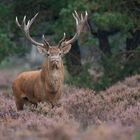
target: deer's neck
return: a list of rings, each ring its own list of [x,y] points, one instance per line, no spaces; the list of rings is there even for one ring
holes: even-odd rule
[[[45,62],[42,67],[41,76],[41,77],[45,90],[48,90],[45,92],[56,92],[61,89],[64,77],[64,71],[63,62],[61,62],[61,67],[58,69],[54,68],[54,69],[51,68],[48,62]]]

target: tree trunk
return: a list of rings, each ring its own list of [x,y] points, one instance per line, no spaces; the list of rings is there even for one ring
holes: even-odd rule
[[[111,49],[109,43],[109,36],[114,35],[119,32],[119,29],[111,29],[110,31],[100,30],[102,29],[97,29],[97,31],[95,31],[90,21],[90,19],[88,19],[88,26],[90,31],[93,36],[94,37],[98,38],[99,43],[99,47],[101,51],[105,54],[111,54]]]
[[[71,75],[75,75],[79,73],[80,72],[82,67],[81,62],[81,57],[80,48],[78,42],[79,41],[75,41],[72,45],[72,47],[70,51],[67,55],[66,57],[67,61],[68,71]]]
[[[132,37],[131,38],[127,38],[126,41],[126,51],[129,51],[127,52],[131,51],[137,48],[140,43],[140,30],[136,30],[133,34],[132,32]],[[130,52],[130,53],[131,53],[132,52]]]
[[[109,45],[109,41],[107,32],[100,30],[99,29],[97,33],[98,35],[97,34],[99,41],[99,47],[104,54],[111,54],[111,49]]]

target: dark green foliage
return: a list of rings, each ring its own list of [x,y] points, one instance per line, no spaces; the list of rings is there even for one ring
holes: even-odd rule
[[[14,43],[12,42],[11,41],[9,38],[10,33],[11,29],[10,24],[11,26],[11,17],[10,15],[11,5],[7,5],[7,7],[5,4],[1,3],[0,6],[0,62],[6,57],[14,52]]]
[[[27,52],[26,48],[25,48],[21,45],[17,46],[19,45],[17,45],[9,39],[9,38],[6,34],[0,33],[0,62],[8,56],[14,56],[16,54],[20,56],[23,56],[25,52],[26,50]]]
[[[126,77],[134,75],[138,73],[140,73],[140,64],[139,62],[140,58],[140,54],[139,47],[138,49],[134,51],[132,55],[128,57],[125,56],[127,56],[127,52],[122,53],[124,52],[117,53],[113,56],[104,56],[102,59],[101,65],[104,67],[104,73],[102,77],[100,79],[95,85],[94,83],[95,89],[99,90],[104,89],[110,86],[120,80],[122,80]]]
[[[19,55],[24,54],[25,50],[22,46],[23,45],[17,46],[14,41],[14,39],[13,41],[15,35],[13,31],[14,31],[15,27],[15,21],[12,19],[16,17],[13,16],[13,3],[8,3],[10,4],[5,3],[1,3],[0,6],[0,62],[8,56],[14,56],[12,55],[17,54]]]
[[[88,68],[91,67],[87,64],[88,65],[84,65],[82,71],[78,74],[74,76],[71,76],[71,74],[65,82],[66,83],[70,85],[74,85],[78,87],[90,88],[93,89],[94,87],[94,85],[91,77],[88,72]]]
[[[114,12],[107,12],[103,14],[97,13],[93,16],[94,21],[98,28],[102,30],[108,30],[106,31],[113,29],[118,29],[123,31],[127,31],[133,28],[134,26],[132,20],[127,16],[120,13]]]
[[[90,65],[84,65],[82,71],[78,75],[74,76],[70,76],[65,82],[71,85],[75,85],[79,87],[92,88],[90,89],[101,90],[105,89],[108,87],[112,85],[118,81],[122,80],[126,77],[130,76],[135,75],[138,73],[140,73],[140,62],[139,64],[140,57],[140,53],[139,48],[133,52],[133,55],[126,58],[127,53],[126,52],[122,53],[121,51],[119,54],[119,52],[112,56],[104,56],[101,61],[101,65],[103,66],[104,70],[104,74],[100,77],[98,81],[94,83],[92,80],[91,76],[89,74],[88,70],[90,67]]]
[[[27,51],[27,49],[19,44],[16,43],[19,38],[23,36],[22,32],[16,27],[15,21],[15,17],[18,16],[20,21],[22,20],[24,15],[27,15],[27,19],[29,19],[39,11],[39,15],[36,20],[31,29],[31,36],[40,36],[40,38],[42,34],[53,36],[51,42],[57,43],[63,35],[63,32],[66,32],[67,38],[71,37],[75,32],[75,22],[72,16],[72,11],[76,10],[83,13],[86,9],[89,14],[89,18],[93,26],[93,30],[97,34],[88,38],[86,35],[87,40],[86,44],[94,46],[92,39],[96,43],[96,47],[101,49],[100,44],[103,39],[99,41],[98,31],[105,32],[106,44],[106,47],[109,47],[110,55],[106,55],[106,54],[102,56],[102,61],[100,64],[104,70],[104,74],[97,83],[93,83],[92,79],[88,72],[90,65],[86,66],[83,65],[80,73],[73,77],[71,76],[67,83],[74,84],[81,87],[85,87],[98,89],[103,89],[124,78],[124,77],[138,73],[140,73],[140,69],[139,58],[140,58],[139,51],[139,46],[140,42],[136,41],[135,34],[139,30],[140,16],[139,12],[140,10],[140,0],[93,0],[73,0],[69,1],[63,0],[55,1],[57,0],[30,0],[26,1],[20,0],[6,0],[0,2],[0,62],[8,56],[11,56],[15,54],[21,55],[23,56]],[[131,37],[133,41],[131,46],[127,46],[126,40],[131,41]],[[110,32],[116,30],[118,31],[114,34],[109,34]],[[118,39],[116,35],[118,32],[121,37]],[[137,42],[133,48],[133,43]],[[135,52],[133,53],[127,52],[129,51]],[[105,44],[103,41],[102,44]]]
[[[0,34],[0,63],[6,56],[11,55],[12,55],[12,54],[14,50],[13,46],[14,48],[14,45],[8,38],[6,34]]]
[[[77,1],[71,0],[73,1],[68,1],[66,5],[61,9],[60,9],[58,22],[56,22],[55,27],[56,28],[54,28],[57,33],[58,33],[57,36],[58,37],[63,35],[63,32],[67,32],[66,33],[68,37],[74,34],[76,30],[75,27],[75,21],[72,16],[72,12],[73,14],[74,10],[77,10],[79,12],[85,12],[83,11],[88,10],[88,5],[89,3],[85,0]]]

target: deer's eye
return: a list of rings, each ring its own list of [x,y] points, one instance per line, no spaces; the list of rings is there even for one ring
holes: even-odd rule
[[[62,52],[60,52],[59,54],[61,57],[62,53]]]
[[[48,52],[47,51],[46,56],[50,56],[50,53]]]

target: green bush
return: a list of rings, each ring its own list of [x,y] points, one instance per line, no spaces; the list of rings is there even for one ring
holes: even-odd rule
[[[2,60],[4,60],[6,57],[15,55],[16,54],[18,56],[23,56],[27,50],[25,49],[27,48],[20,46],[22,45],[19,46],[14,43],[14,42],[9,39],[8,35],[4,33],[0,33],[0,62],[1,64]]]
[[[104,56],[101,61],[101,65],[102,65],[104,69],[104,73],[98,82],[94,84],[94,88],[98,90],[104,89],[110,86],[116,82],[122,80],[126,77],[134,75],[140,73],[140,65],[139,61],[140,57],[140,53],[139,48],[129,55],[126,53],[121,52],[113,55],[114,56]]]
[[[14,43],[12,43],[6,34],[1,33],[0,36],[0,62],[7,56],[12,55],[15,49],[15,47]]]
[[[119,29],[123,31],[127,31],[133,28],[134,27],[134,23],[132,21],[128,16],[118,12],[106,12],[103,14],[95,13],[93,16],[93,24],[95,21],[95,23],[99,29],[110,31],[108,30],[112,29]]]
[[[107,88],[117,82],[122,80],[126,77],[134,75],[140,73],[140,65],[139,61],[140,57],[140,51],[138,47],[137,51],[136,49],[132,54],[128,55],[124,52],[118,52],[115,54],[111,56],[103,56],[101,61],[100,64],[103,68],[104,69],[103,74],[99,79],[97,82],[93,82],[92,78],[89,73],[88,70],[90,68],[90,64],[84,65],[83,64],[83,68],[79,74],[74,76],[69,76],[69,78],[65,81],[67,84],[74,85],[80,87],[89,88],[97,90],[103,90]]]
[[[91,76],[89,75],[88,68],[91,67],[87,64],[82,67],[83,68],[80,73],[74,76],[70,76],[72,75],[68,76],[68,77],[65,81],[65,83],[70,85],[74,85],[78,87],[91,88],[91,89],[94,88]]]

